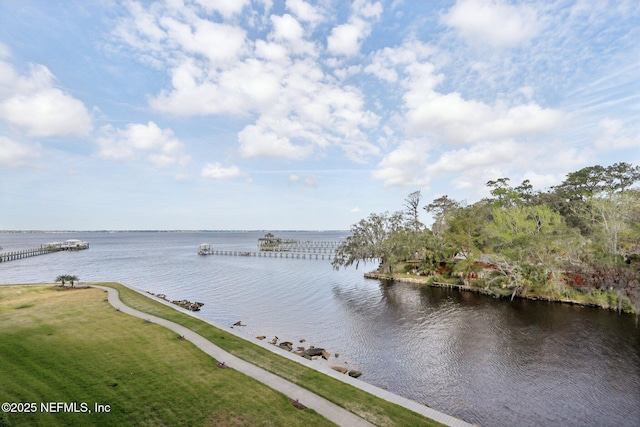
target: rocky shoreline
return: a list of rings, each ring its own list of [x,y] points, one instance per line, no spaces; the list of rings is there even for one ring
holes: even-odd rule
[[[201,307],[204,306],[204,303],[198,302],[193,302],[186,300],[169,300],[165,294],[156,294],[151,292],[147,292],[156,297],[172,303],[181,307],[188,310],[195,312],[200,311]]]
[[[316,360],[320,358],[328,361],[331,357],[331,355],[326,349],[317,347],[310,345],[308,348],[304,346],[296,346],[296,350],[293,350],[294,344],[290,341],[284,341],[278,342],[281,340],[276,336],[268,342],[273,345],[309,360]],[[354,369],[350,369],[344,366],[338,365],[332,365],[331,369],[348,375],[354,378],[358,378],[362,375],[361,371]],[[262,340],[266,339],[266,336],[257,336],[255,339]],[[305,343],[306,339],[300,339],[298,343]],[[340,356],[338,352],[333,355],[336,359]],[[348,364],[347,360],[342,363]],[[241,323],[240,321],[236,323]]]
[[[273,345],[309,360],[316,360],[320,358],[328,361],[332,356],[327,350],[310,345],[308,348],[304,346],[297,346],[295,351],[292,341],[282,341],[276,336],[268,342]],[[188,310],[196,312],[205,304],[198,302],[193,302],[186,300],[169,300],[165,294],[158,294],[147,291],[147,293],[156,297],[172,303]],[[357,378],[363,375],[361,371],[354,369],[350,369],[344,366],[338,365],[334,365],[330,367],[336,371]],[[247,326],[242,321],[237,321],[230,328]],[[257,336],[256,339],[261,340],[266,339],[266,336]],[[340,356],[338,352],[333,355],[336,359]],[[306,339],[300,339],[299,343],[305,343]],[[349,362],[343,361],[344,365]]]

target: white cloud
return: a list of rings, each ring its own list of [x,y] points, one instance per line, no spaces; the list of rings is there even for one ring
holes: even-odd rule
[[[493,47],[514,47],[526,42],[538,35],[542,29],[542,24],[537,12],[533,7],[526,5],[512,5],[500,0],[459,0],[442,19],[445,24],[456,29],[467,42],[474,45],[489,45]]]
[[[91,132],[92,128],[91,116],[82,102],[54,86],[55,78],[46,66],[40,65],[31,65],[29,74],[24,76],[18,75],[10,64],[0,61],[0,119],[10,125],[15,126],[24,131],[28,136],[37,137],[64,136],[86,136]]]
[[[468,149],[465,148],[461,149],[448,151],[442,154],[436,163],[428,167],[430,173],[435,174],[442,172],[464,172],[473,169],[492,167],[501,164],[514,162],[519,152],[524,151],[514,141],[503,141],[496,143],[480,143]]]
[[[523,95],[527,100],[531,100],[533,98],[535,91],[534,87],[529,86],[526,86],[519,88],[517,92]]]
[[[313,23],[317,23],[323,18],[322,14],[318,9],[318,8],[302,0],[286,0],[286,8],[292,11],[298,20]]]
[[[258,157],[267,157],[287,159],[290,160],[307,158],[312,152],[314,148],[310,145],[294,145],[287,136],[280,136],[271,129],[263,127],[261,124],[246,126],[238,135],[240,146],[240,152],[242,156],[247,158]]]
[[[522,181],[529,180],[534,189],[547,189],[562,182],[564,178],[561,174],[541,174],[530,170],[525,172],[522,176]]]
[[[560,145],[555,141],[549,141],[545,143],[527,142],[518,142],[511,140],[504,140],[495,142],[482,142],[466,148],[444,151],[434,163],[425,167],[427,177],[433,181],[439,178],[446,177],[444,182],[451,187],[468,191],[475,197],[487,197],[488,193],[485,183],[490,180],[502,177],[510,177],[513,186],[528,178],[535,189],[543,189],[561,182],[565,173],[593,161],[586,152],[579,152],[575,149],[567,148],[557,149]]]
[[[382,4],[379,2],[373,2],[366,0],[355,0],[352,5],[352,9],[355,15],[370,19],[379,20],[383,11]]]
[[[427,181],[424,178],[424,167],[428,158],[429,142],[418,139],[404,141],[396,148],[385,156],[378,165],[379,169],[375,170],[372,175],[374,179],[383,181],[386,187],[416,185],[426,185]]]
[[[358,24],[354,23],[349,23],[340,25],[333,28],[327,39],[327,48],[330,53],[337,55],[352,56],[358,53],[360,48],[361,43],[364,37],[364,28],[363,21],[358,21]]]
[[[8,167],[16,167],[25,165],[32,159],[40,157],[39,153],[35,150],[23,144],[20,144],[6,137],[0,135],[0,165]]]
[[[290,175],[288,181],[289,179],[289,183],[294,184],[301,184],[310,187],[317,187],[318,185],[318,180],[316,176],[315,175],[311,175],[305,178],[303,178],[297,175]]]
[[[303,159],[320,149],[338,146],[351,159],[360,162],[379,151],[368,139],[366,132],[377,124],[378,117],[366,108],[364,94],[355,87],[342,85],[318,60],[322,47],[308,41],[320,16],[318,10],[302,1],[288,1],[287,8],[293,14],[273,15],[264,23],[268,26],[265,39],[247,40],[247,32],[238,27],[238,22],[210,25],[187,5],[182,13],[155,5],[152,9],[156,15],[156,20],[129,18],[122,21],[114,35],[130,48],[165,64],[171,71],[171,85],[149,99],[150,108],[166,113],[184,116],[229,114],[250,121],[238,134],[239,153],[244,157],[273,157],[287,159]],[[355,2],[352,12],[354,20],[377,19],[382,11],[379,3]],[[214,52],[221,43],[210,43],[207,33],[216,39],[218,32],[233,34],[228,52],[215,59]],[[147,11],[132,6],[130,13],[144,17]],[[159,29],[154,31],[147,27],[153,24]],[[144,30],[137,28],[144,21]]]
[[[269,38],[277,42],[282,42],[284,46],[289,47],[294,54],[305,54],[315,56],[316,54],[316,49],[314,44],[305,40],[305,30],[295,18],[289,14],[285,14],[282,16],[272,15],[271,19],[273,26],[273,31],[269,34]]]
[[[264,59],[270,62],[277,64],[285,64],[289,62],[287,48],[278,43],[272,42],[268,42],[258,39],[255,43],[255,52],[257,59]]]
[[[298,21],[294,17],[289,14],[284,14],[283,16],[274,15],[270,16],[273,24],[273,37],[277,40],[286,40],[295,42],[304,37],[304,30]]]
[[[209,163],[202,169],[201,176],[205,178],[214,179],[230,179],[238,177],[242,175],[241,170],[235,165],[225,168],[218,162],[215,163]]]
[[[150,120],[147,125],[141,124],[128,124],[125,129],[117,129],[110,125],[102,126],[95,141],[100,147],[99,156],[110,160],[136,160],[142,158],[161,168],[176,164],[184,165],[190,160],[189,156],[184,153],[183,144],[175,137],[171,129],[162,129]]]
[[[409,104],[410,108],[406,115],[407,121],[407,128],[411,133],[434,132],[442,135],[448,143],[465,144],[488,139],[510,138],[541,133],[554,129],[564,120],[565,116],[562,112],[549,109],[544,109],[535,103],[519,105],[509,108],[498,103],[492,106],[478,101],[470,100],[464,100],[457,92],[444,95],[434,93],[431,97],[423,99],[419,102]]]
[[[430,133],[439,136],[447,143],[466,144],[489,139],[513,138],[546,132],[558,127],[565,120],[565,114],[561,111],[543,108],[535,102],[510,105],[503,100],[491,105],[481,101],[464,99],[460,93],[454,92],[443,94],[435,89],[443,81],[443,76],[436,73],[434,66],[427,62],[414,62],[406,66],[407,76],[399,83],[406,89],[403,98],[405,110],[406,130],[412,134]]]
[[[442,80],[442,76],[435,74],[435,66],[426,61],[438,52],[433,46],[414,39],[408,39],[403,42],[401,46],[395,47],[386,47],[373,53],[371,57],[371,63],[365,68],[365,72],[375,75],[378,78],[389,83],[396,83],[399,79],[400,75],[410,71],[414,80],[426,78],[423,82],[431,89]]]
[[[212,22],[205,19],[194,18],[190,21],[185,22],[173,17],[163,17],[159,22],[166,31],[169,42],[176,45],[180,49],[196,55],[202,55],[208,59],[213,67],[219,67],[226,63],[232,63],[244,52],[246,31],[237,26]]]
[[[626,128],[621,120],[612,119],[608,117],[599,121],[598,126],[599,136],[595,143],[595,147],[600,150],[605,151],[624,149],[631,148],[636,148],[640,150],[640,129],[637,125],[630,128]]]
[[[213,11],[220,13],[224,18],[230,18],[241,13],[244,7],[250,4],[250,0],[218,0],[214,1],[208,0],[194,0],[201,6],[206,10],[210,12]]]
[[[369,2],[365,0],[356,0],[352,5],[352,14],[347,23],[335,26],[327,38],[327,51],[333,55],[344,56],[355,56],[359,51],[363,41],[370,35],[371,31],[372,23],[378,20],[382,13],[382,5],[378,2]]]
[[[207,18],[207,13],[217,10],[227,17],[234,14],[234,8],[238,7],[238,12],[244,5],[245,1],[217,2],[203,2],[205,12],[190,4],[185,5],[180,2],[154,2],[147,9],[135,0],[124,3],[128,13],[119,20],[112,32],[112,40],[122,48],[132,49],[141,61],[158,69],[172,68],[189,56],[203,57],[214,67],[223,66],[235,61],[241,55],[246,52],[246,31],[237,25],[217,22]]]
[[[304,185],[312,187],[317,187],[318,185],[318,181],[317,177],[312,175],[313,176],[306,177],[303,182]]]
[[[172,72],[173,90],[163,90],[154,98],[150,98],[150,106],[159,111],[185,116],[200,115],[212,115],[224,113],[243,115],[269,108],[280,91],[280,79],[286,70],[281,66],[273,65],[257,60],[249,60],[237,63],[230,69],[218,72],[212,72],[198,65],[192,60],[186,60]]]

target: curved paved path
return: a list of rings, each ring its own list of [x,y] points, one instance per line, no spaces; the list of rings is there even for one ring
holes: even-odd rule
[[[124,313],[144,319],[165,327],[183,336],[207,354],[219,361],[223,361],[227,366],[253,378],[266,385],[284,394],[290,398],[297,399],[304,405],[313,409],[321,415],[340,426],[372,426],[374,425],[343,408],[319,396],[304,388],[290,382],[265,370],[240,359],[215,345],[200,335],[185,327],[171,321],[136,310],[124,304],[119,298],[119,294],[116,289],[104,286],[91,285],[91,287],[102,289],[108,292],[108,301],[114,307]]]

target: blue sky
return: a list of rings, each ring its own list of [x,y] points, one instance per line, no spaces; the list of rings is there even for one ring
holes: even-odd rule
[[[472,203],[488,195],[486,181],[508,176],[515,185],[528,178],[537,190],[560,183],[567,173],[596,163],[605,166],[622,161],[640,165],[640,6],[637,1],[509,1],[503,0],[306,2],[302,0],[29,1],[7,0],[0,2],[0,229],[345,229],[370,213],[400,210],[407,194],[420,189],[424,205],[443,194]]]

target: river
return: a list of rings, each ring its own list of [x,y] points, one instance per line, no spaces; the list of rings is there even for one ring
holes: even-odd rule
[[[473,293],[401,283],[389,284],[363,278],[363,273],[376,267],[372,264],[335,272],[327,260],[266,258],[197,254],[198,244],[207,242],[220,249],[257,250],[257,239],[267,232],[83,232],[79,233],[0,233],[0,245],[7,251],[34,248],[48,242],[76,238],[90,242],[90,250],[54,253],[0,264],[0,283],[51,282],[60,274],[75,274],[83,281],[118,281],[142,290],[166,294],[169,299],[186,299],[205,303],[200,315],[230,326],[239,320],[247,326],[239,328],[249,336],[264,335],[326,348],[340,356],[324,363],[362,370],[360,379],[465,420],[485,426],[640,426],[640,327],[635,316],[564,304],[522,300],[500,300]],[[347,235],[343,232],[274,232],[277,236],[305,240],[334,240]]]

